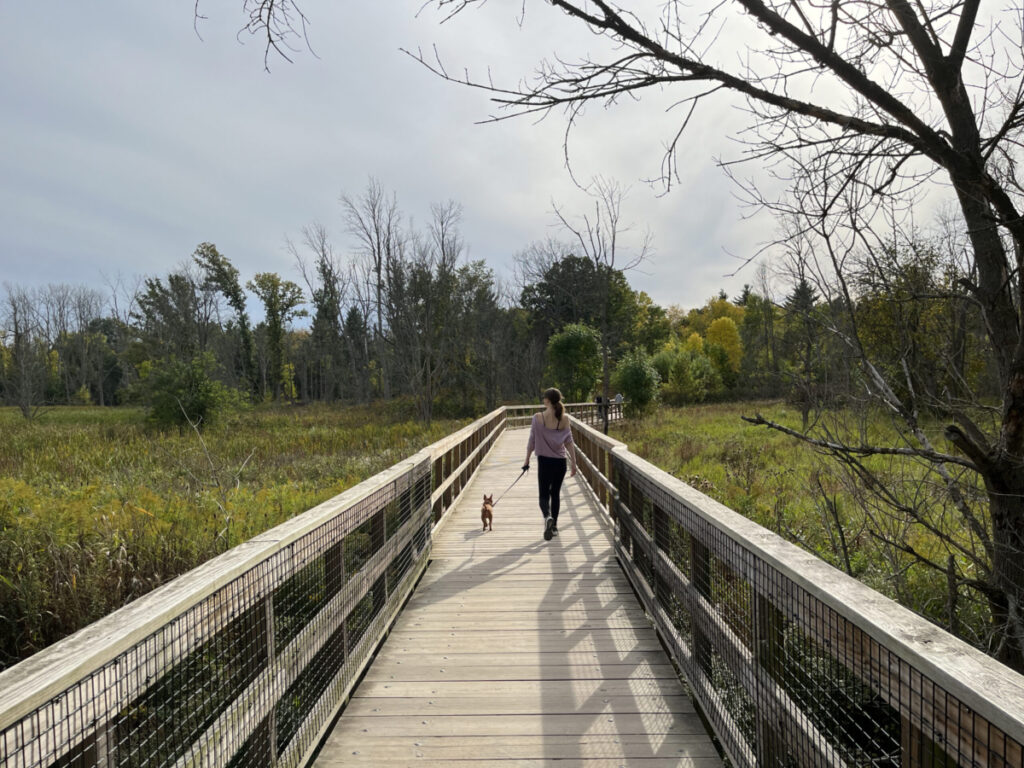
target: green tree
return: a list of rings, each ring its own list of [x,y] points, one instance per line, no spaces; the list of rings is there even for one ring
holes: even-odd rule
[[[777,318],[778,310],[770,299],[755,293],[749,296],[745,304],[745,314],[740,329],[743,354],[741,365],[741,378],[747,391],[754,396],[776,396],[780,394],[778,352],[778,343],[776,337]]]
[[[547,347],[547,354],[549,362],[547,373],[553,385],[561,390],[567,402],[581,402],[588,401],[598,382],[602,366],[600,346],[600,336],[596,330],[583,324],[569,324],[550,338]]]
[[[250,319],[247,312],[245,295],[239,279],[239,272],[226,257],[222,255],[212,243],[204,242],[199,245],[193,254],[193,261],[202,271],[204,278],[204,288],[218,291],[226,300],[235,313],[239,342],[236,359],[237,372],[250,394],[255,394],[257,386],[257,378],[255,374],[253,339]]]
[[[5,299],[0,317],[0,335],[6,338],[3,372],[3,389],[6,401],[18,407],[25,419],[31,421],[39,412],[45,403],[50,380],[48,349],[40,329],[40,319],[36,310],[33,292],[25,288],[4,283]]]
[[[138,309],[135,314],[148,359],[162,359],[170,357],[188,360],[208,350],[217,328],[217,290],[187,269],[169,274],[166,278],[147,278],[137,300]]]
[[[639,291],[634,294],[635,308],[634,325],[632,335],[633,342],[642,347],[650,354],[655,354],[668,342],[671,336],[671,324],[665,309],[655,304],[645,292]]]
[[[671,404],[678,405],[703,402],[708,399],[716,397],[723,392],[723,384],[720,372],[709,357],[702,352],[683,349],[678,354],[672,366],[667,385],[663,389],[666,400]]]
[[[665,347],[659,351],[651,358],[651,362],[658,374],[661,382],[667,383],[671,374],[672,367],[680,353],[677,347]]]
[[[342,306],[347,288],[347,278],[341,263],[335,255],[325,227],[317,222],[303,229],[303,241],[314,257],[311,267],[298,250],[289,242],[288,246],[307,285],[313,309],[312,326],[304,345],[307,355],[304,365],[305,396],[328,402],[340,397],[343,374],[342,363]]]
[[[295,317],[305,316],[306,312],[298,308],[303,302],[303,295],[299,286],[290,281],[284,280],[275,273],[257,273],[247,286],[262,300],[265,311],[265,325],[268,354],[266,377],[266,384],[274,400],[280,400],[285,374],[285,331],[287,323]]]
[[[628,416],[643,416],[656,401],[659,389],[660,377],[649,356],[643,348],[636,348],[626,353],[620,360],[613,375],[613,382],[616,389],[623,393],[626,399],[625,409]]]
[[[709,325],[704,340],[709,344],[716,345],[724,350],[726,354],[729,368],[735,373],[739,371],[743,355],[741,337],[736,322],[730,317],[724,316],[716,319]]]
[[[817,353],[818,342],[823,336],[816,306],[818,295],[815,289],[802,273],[801,264],[798,279],[784,305],[786,326],[783,336],[783,348],[791,366],[793,383],[790,398],[800,410],[803,430],[807,430],[811,411],[819,405],[820,357]]]

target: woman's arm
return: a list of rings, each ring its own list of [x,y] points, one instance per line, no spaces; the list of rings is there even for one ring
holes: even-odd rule
[[[537,415],[535,414],[531,422],[531,426],[527,444],[526,456],[523,467],[525,469],[529,468],[531,454],[532,454],[535,448],[535,432],[537,425]]]
[[[566,453],[571,465],[571,472],[570,476],[575,476],[577,472],[577,463],[574,444],[570,426],[570,431],[568,436],[564,445]],[[568,423],[568,416],[566,416],[566,420]]]

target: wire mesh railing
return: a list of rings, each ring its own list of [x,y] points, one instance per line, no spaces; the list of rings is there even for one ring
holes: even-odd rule
[[[612,401],[608,403],[565,403],[565,409],[573,418],[590,426],[599,427],[603,426],[605,413],[607,412],[609,422],[617,422],[623,418],[623,403]],[[507,424],[509,428],[525,427],[529,426],[534,413],[540,412],[544,406],[538,403],[537,405],[519,406],[506,406]]]
[[[733,766],[969,766],[979,768],[1024,768],[1024,678],[892,601],[630,453],[624,445],[578,423],[573,426],[581,471],[614,525],[618,557]]]
[[[314,750],[427,563],[434,525],[441,521],[505,425],[505,410],[500,409],[338,496],[229,551],[0,674],[0,764],[7,768],[187,768],[259,768],[302,765]]]

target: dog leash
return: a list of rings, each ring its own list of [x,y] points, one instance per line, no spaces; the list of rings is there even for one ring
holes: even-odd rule
[[[492,503],[492,507],[497,505],[498,503],[511,489],[528,471],[529,467],[525,466],[522,470],[521,474],[517,477],[503,493]]]

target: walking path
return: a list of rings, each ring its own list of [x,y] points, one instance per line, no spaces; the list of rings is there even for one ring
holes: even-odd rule
[[[558,536],[546,543],[536,496],[536,466],[501,499],[494,513],[493,531],[482,532],[479,511],[483,493],[499,495],[518,474],[525,454],[526,430],[504,432],[467,487],[461,499],[434,539],[432,562],[314,764],[319,768],[380,765],[539,766],[558,759],[558,766],[688,766],[692,768],[718,768],[723,764],[614,557],[612,538],[580,478],[564,481]]]

